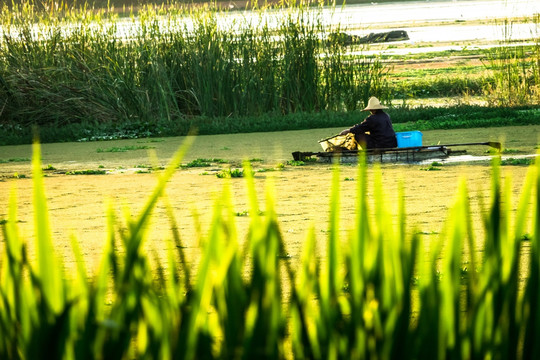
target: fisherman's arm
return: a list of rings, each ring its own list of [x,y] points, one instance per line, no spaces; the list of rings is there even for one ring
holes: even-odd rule
[[[349,133],[358,134],[369,132],[372,128],[371,123],[369,120],[370,119],[369,117],[366,119],[362,122],[363,123],[357,124],[348,129],[344,130],[340,133],[340,135],[344,135]]]

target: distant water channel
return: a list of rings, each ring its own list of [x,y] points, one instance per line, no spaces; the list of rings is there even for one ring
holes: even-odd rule
[[[414,44],[424,42],[437,42],[446,43],[457,42],[494,43],[503,40],[520,41],[540,38],[540,29],[538,24],[532,23],[505,25],[502,19],[509,18],[531,16],[535,14],[540,14],[540,0],[427,0],[422,1],[400,1],[379,3],[374,1],[370,4],[356,4],[334,9],[325,8],[321,14],[323,25],[334,27],[339,25],[349,33],[355,35],[366,35],[372,32],[381,32],[400,29],[406,30],[410,39],[407,43],[413,45],[405,49],[390,50],[389,53],[434,51],[434,48],[425,49],[420,48],[414,49]],[[500,19],[497,24],[493,23],[483,25],[466,23],[466,22]],[[463,48],[456,46],[437,47],[438,51]],[[279,12],[269,12],[265,16],[279,18]],[[230,14],[233,20],[236,16],[250,17],[248,13],[238,15]],[[414,26],[421,23],[423,26]]]
[[[540,13],[540,0],[425,0],[403,2],[399,1],[379,3],[375,1],[369,4],[355,4],[334,8],[323,8],[310,16],[317,16],[324,26],[335,28],[339,27],[348,33],[362,36],[370,33],[401,29],[407,30],[410,40],[405,41],[408,45],[406,49],[377,50],[389,53],[405,52],[410,53],[463,48],[464,45],[423,48],[413,46],[422,42],[463,43],[468,41],[476,43],[495,43],[502,40],[525,41],[540,38],[539,25],[534,23],[514,24],[509,27],[501,22],[497,25],[493,23],[487,24],[478,24],[477,20],[487,20],[529,16]],[[278,10],[268,10],[262,14],[246,11],[232,11],[218,15],[218,23],[230,30],[235,24],[260,24],[262,20],[271,26],[278,26],[285,14]],[[127,41],[140,25],[138,18],[117,19],[116,27],[117,37]],[[170,31],[189,30],[192,26],[190,18],[164,19],[160,22],[163,32]],[[77,23],[71,27],[67,27],[63,30],[68,32],[77,27]],[[11,36],[16,36],[11,28]],[[476,24],[468,23],[476,20]],[[421,22],[422,26],[415,26]]]
[[[424,1],[391,2],[347,5],[343,7],[332,8],[328,7],[321,10],[316,10],[316,14],[324,26],[335,28],[339,27],[351,34],[363,36],[373,32],[381,32],[399,29],[405,29],[411,38],[406,43],[413,45],[400,51],[417,52],[435,50],[418,48],[414,51],[414,44],[425,42],[485,42],[494,43],[502,40],[521,41],[540,37],[539,24],[532,23],[505,25],[502,20],[507,18],[531,16],[540,13],[540,0],[422,0]],[[258,24],[265,20],[270,27],[279,25],[284,13],[278,10],[270,10],[262,14],[255,14],[249,11],[232,11],[220,16],[219,20],[225,28],[233,28],[233,24],[244,23]],[[499,19],[498,24],[466,24],[468,22]],[[446,46],[437,50],[459,48],[455,46]],[[421,23],[423,26],[414,26]]]
[[[337,21],[343,23],[354,23],[362,25],[373,25],[422,22],[446,22],[480,20],[500,18],[529,16],[540,13],[540,1],[536,0],[429,0],[423,1],[402,2],[398,1],[381,3],[373,2],[369,4],[348,5],[344,11],[338,11]]]
[[[368,5],[352,5],[347,9],[335,15],[336,19],[332,20],[346,24],[353,29],[350,34],[363,35],[370,32],[385,31],[399,29],[407,30],[410,40],[405,42],[410,45],[405,49],[393,49],[381,50],[388,54],[411,53],[418,53],[428,51],[461,50],[469,42],[474,44],[468,48],[474,47],[478,48],[491,46],[503,40],[512,41],[529,41],[540,38],[540,30],[539,25],[531,22],[518,24],[504,24],[504,19],[509,18],[531,16],[535,14],[540,14],[540,0],[485,0],[481,1],[471,0],[442,0],[436,1],[394,2],[381,4],[375,3]],[[462,43],[462,45],[452,45],[436,46],[428,48],[414,47],[415,44],[424,42],[438,43]],[[478,24],[478,21],[488,20],[491,24]],[[422,22],[422,26],[414,25]]]

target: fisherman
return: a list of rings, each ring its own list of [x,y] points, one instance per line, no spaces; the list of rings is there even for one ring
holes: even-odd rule
[[[383,109],[387,109],[387,107],[383,106],[376,97],[370,97],[367,107],[362,111],[369,111],[372,113],[361,123],[355,125],[348,129],[342,131],[339,135],[345,135],[350,133],[354,134],[356,141],[363,149],[384,148],[392,148],[397,147],[397,141],[390,117]]]

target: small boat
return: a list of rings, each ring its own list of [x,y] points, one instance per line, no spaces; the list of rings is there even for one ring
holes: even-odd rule
[[[496,149],[500,152],[502,143],[490,141],[486,142],[466,143],[436,145],[424,146],[421,145],[421,133],[417,131],[412,132],[406,132],[396,133],[398,141],[398,147],[392,148],[380,148],[361,150],[355,149],[355,146],[350,146],[350,138],[343,137],[339,142],[334,141],[339,136],[337,135],[319,141],[324,151],[320,152],[306,152],[296,151],[292,153],[293,159],[297,161],[304,161],[316,157],[318,162],[331,163],[339,161],[341,163],[357,163],[359,154],[364,154],[368,163],[378,162],[381,163],[417,163],[432,159],[443,159],[453,155],[463,155],[467,150],[453,150],[452,147],[456,147],[485,145]]]

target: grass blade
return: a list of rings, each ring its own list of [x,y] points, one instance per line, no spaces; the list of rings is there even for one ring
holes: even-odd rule
[[[51,238],[46,197],[44,189],[41,158],[41,149],[39,144],[36,140],[33,145],[33,150],[32,167],[34,190],[33,202],[34,206],[34,227],[36,231],[37,250],[38,258],[38,275],[42,288],[44,298],[47,303],[55,313],[60,313],[64,305],[64,298],[61,273],[62,269],[54,255],[54,250]]]

